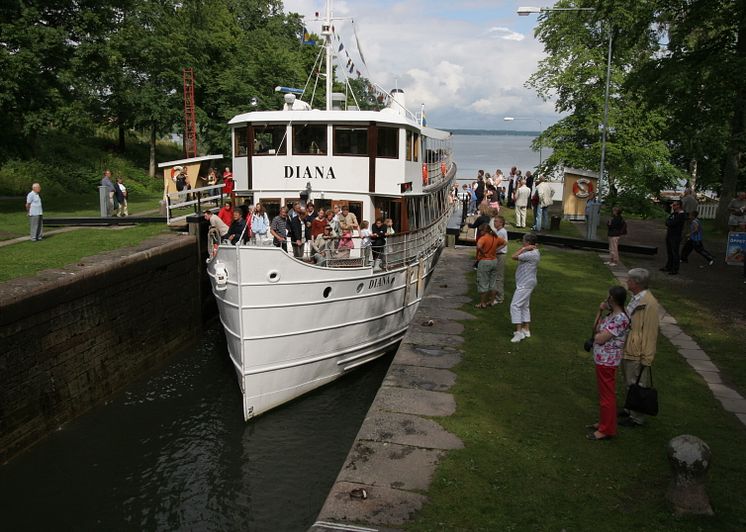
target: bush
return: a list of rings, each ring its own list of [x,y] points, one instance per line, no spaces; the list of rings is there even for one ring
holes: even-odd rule
[[[84,139],[53,132],[40,139],[37,158],[25,160],[17,159],[8,160],[0,165],[0,195],[24,196],[30,189],[33,182],[39,182],[47,195],[54,196],[72,193],[89,193],[95,191],[99,184],[104,169],[109,168],[114,177],[123,177],[128,190],[136,194],[159,191],[162,187],[162,181],[159,177],[151,178],[143,164],[143,153],[147,154],[147,144],[130,140],[127,152],[121,155],[112,152],[110,140],[98,137]],[[159,146],[160,151],[168,151],[165,156],[172,159],[175,151],[172,146]]]

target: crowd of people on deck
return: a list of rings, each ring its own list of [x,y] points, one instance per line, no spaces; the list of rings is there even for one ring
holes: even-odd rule
[[[322,208],[316,209],[313,202],[294,202],[281,207],[278,214],[270,220],[265,208],[260,202],[237,205],[227,200],[217,214],[206,210],[204,217],[218,232],[223,242],[235,245],[250,243],[257,246],[272,245],[292,253],[295,258],[323,266],[333,259],[348,259],[355,246],[355,239],[359,240],[360,254],[364,264],[372,262],[377,266],[382,267],[386,238],[395,234],[393,219],[377,218],[372,226],[367,220],[359,222],[356,216],[345,203],[326,210]]]

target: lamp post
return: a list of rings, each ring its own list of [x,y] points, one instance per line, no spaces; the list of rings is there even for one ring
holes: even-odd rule
[[[601,197],[601,184],[604,178],[605,168],[605,157],[608,122],[609,92],[610,86],[613,35],[609,28],[608,35],[608,48],[607,59],[603,117],[601,143],[601,152],[599,178],[599,185],[598,196]],[[528,7],[518,7],[517,14],[520,16],[527,16],[533,14],[540,14],[545,12],[568,11],[580,12],[581,11],[587,11],[594,12],[596,8],[584,8],[580,7],[562,8]]]
[[[541,131],[543,131],[543,125],[541,120],[535,118],[521,117],[517,117],[507,116],[502,119],[506,121],[525,120],[538,122]],[[539,171],[541,171],[542,161],[543,163],[542,151],[542,147],[540,143],[539,148]]]

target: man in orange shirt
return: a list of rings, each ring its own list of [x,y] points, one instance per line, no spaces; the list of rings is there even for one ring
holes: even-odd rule
[[[479,237],[477,243],[477,286],[480,297],[480,303],[476,305],[476,308],[486,308],[493,305],[497,291],[497,260],[496,255],[497,249],[505,245],[506,241],[500,237],[496,236],[488,224],[482,224],[479,229]]]

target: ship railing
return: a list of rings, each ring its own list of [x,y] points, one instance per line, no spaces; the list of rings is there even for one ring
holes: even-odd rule
[[[222,191],[224,186],[223,184],[217,184],[191,189],[186,189],[182,191],[172,192],[166,194],[166,215],[168,225],[176,224],[185,222],[187,217],[195,213],[202,212],[203,206],[219,207],[223,204],[224,195]]]
[[[392,269],[418,262],[420,258],[427,255],[442,245],[445,235],[446,225],[452,210],[448,209],[444,214],[428,227],[408,232],[387,236],[385,246],[372,246],[363,247],[363,239],[358,235],[352,236],[352,249],[339,249],[340,238],[336,237],[332,238],[332,245],[322,253],[317,253],[309,241],[304,242],[297,258],[302,261],[330,268],[344,268],[372,266],[376,269]],[[264,239],[243,235],[245,242],[240,245],[244,247],[261,247],[273,245],[272,239]],[[294,254],[292,244],[288,241],[286,250],[290,255]]]

